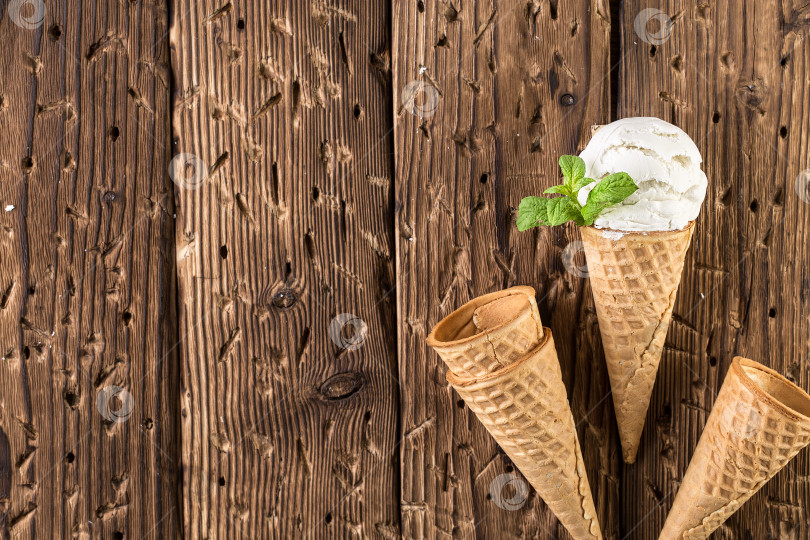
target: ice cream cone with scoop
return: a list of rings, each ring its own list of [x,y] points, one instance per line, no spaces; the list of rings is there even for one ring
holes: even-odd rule
[[[555,198],[527,197],[520,204],[517,226],[521,231],[536,226],[555,226],[571,220],[580,226],[608,369],[624,458],[627,463],[635,462],[646,415],[674,305],[685,258],[707,186],[706,176],[700,168],[702,160],[696,145],[682,129],[656,118],[626,118],[598,128],[580,157],[562,156],[560,164],[565,180],[563,185],[550,188],[544,193],[563,195]]]
[[[426,341],[448,365],[447,379],[569,532],[576,539],[600,540],[602,537],[583,461],[573,416],[570,409],[551,330],[542,326],[535,299],[535,291],[530,287],[515,287],[474,299],[443,319],[430,333]]]

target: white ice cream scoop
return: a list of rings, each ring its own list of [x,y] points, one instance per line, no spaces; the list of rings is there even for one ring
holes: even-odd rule
[[[707,188],[707,177],[700,167],[702,160],[699,150],[691,138],[678,127],[655,117],[634,117],[618,120],[599,129],[580,156],[586,164],[586,176],[598,180],[578,191],[578,200],[583,206],[586,202],[588,194],[600,180],[613,173],[626,172],[632,177],[639,189],[621,203],[604,209],[594,221],[595,227],[626,231],[659,231],[683,229],[698,216]]]

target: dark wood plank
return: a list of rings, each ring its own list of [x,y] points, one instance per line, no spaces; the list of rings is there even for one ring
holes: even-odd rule
[[[807,262],[810,258],[810,205],[807,190],[808,148],[810,90],[808,86],[810,10],[804,2],[783,1],[707,3],[663,2],[664,17],[674,22],[668,32],[651,22],[642,36],[634,30],[634,21],[649,3],[633,0],[623,3],[622,68],[618,92],[619,116],[656,115],[682,127],[695,141],[703,154],[710,187],[694,236],[648,416],[637,465],[625,467],[622,477],[623,498],[634,503],[622,505],[622,532],[632,538],[655,538],[660,530],[726,372],[735,354],[751,357],[785,374],[804,388],[810,387],[807,343],[810,338],[810,301]],[[807,538],[810,532],[802,510],[810,505],[810,455],[803,451],[790,465],[738,511],[715,535],[719,538]]]
[[[535,494],[513,511],[497,506],[490,495],[492,484],[501,474],[516,474],[511,464],[445,381],[443,363],[423,342],[429,329],[457,306],[475,296],[515,284],[530,284],[537,289],[543,319],[553,330],[602,525],[608,538],[618,536],[618,449],[596,319],[587,279],[566,270],[562,253],[575,254],[574,263],[582,265],[583,254],[577,254],[578,233],[574,228],[518,233],[513,223],[519,200],[557,183],[559,154],[574,153],[593,124],[608,121],[610,106],[609,51],[610,13],[606,2],[512,2],[427,0],[394,3],[393,46],[397,172],[396,204],[400,379],[407,392],[402,393],[402,533],[405,538],[481,537],[569,538]],[[494,497],[510,498],[514,493],[508,489]]]
[[[25,3],[4,2],[0,25],[3,46],[0,50],[0,235],[0,433],[0,502],[0,536],[7,538],[166,538],[175,536],[179,527],[175,410],[178,372],[174,353],[174,257],[171,185],[167,177],[169,124],[168,15],[164,1],[57,1]]]
[[[396,465],[398,400],[394,320],[391,195],[393,172],[390,99],[389,2],[383,1],[243,2],[180,0],[173,11],[172,50],[176,89],[174,105],[175,154],[193,154],[202,160],[200,183],[176,175],[179,317],[183,361],[182,426],[184,465],[184,518],[186,535],[199,538],[393,537],[399,531],[398,476]],[[341,314],[356,316],[366,330],[363,338],[360,322],[343,324]]]

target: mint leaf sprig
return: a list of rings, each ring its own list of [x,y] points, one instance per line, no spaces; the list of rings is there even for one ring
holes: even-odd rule
[[[595,219],[605,208],[620,203],[635,192],[639,188],[626,172],[613,173],[602,180],[590,191],[585,206],[579,203],[577,196],[580,189],[594,182],[594,179],[585,177],[586,168],[583,160],[579,156],[564,155],[559,158],[559,165],[564,178],[564,183],[547,189],[544,194],[559,194],[563,196],[551,198],[532,196],[523,198],[519,205],[517,220],[517,230],[524,231],[537,226],[556,226],[572,220],[579,226],[593,225]]]

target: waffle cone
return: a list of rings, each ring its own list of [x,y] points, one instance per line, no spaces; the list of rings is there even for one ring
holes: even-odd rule
[[[534,488],[549,508],[575,539],[602,539],[601,533],[573,419],[562,378],[551,330],[546,327],[539,345],[522,357],[499,370],[479,378],[463,379],[448,371],[447,379]]]
[[[659,540],[697,540],[706,538],[810,442],[810,396],[777,373],[753,361],[737,357],[733,361],[694,453]]]
[[[638,448],[680,280],[685,258],[694,227],[694,221],[682,230],[644,233],[607,231],[590,227],[580,227],[581,231],[611,385],[624,459],[628,463],[635,463]]]
[[[431,332],[427,338],[427,343],[435,349],[452,373],[463,378],[479,377],[500,369],[521,358],[529,351],[535,348],[543,336],[543,329],[536,302],[534,289],[527,286],[519,286],[473,299],[443,319]]]

